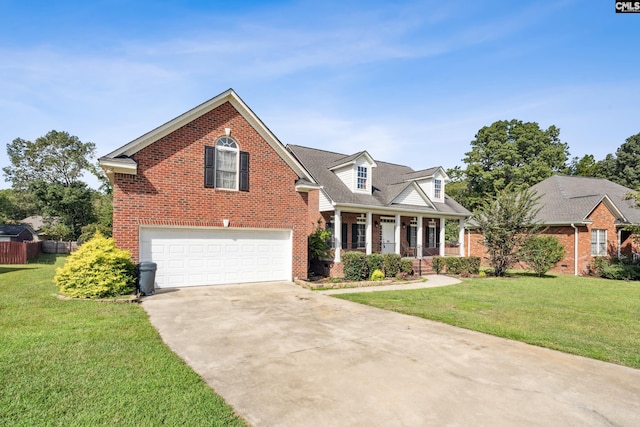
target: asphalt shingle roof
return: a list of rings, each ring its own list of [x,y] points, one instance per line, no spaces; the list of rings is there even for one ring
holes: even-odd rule
[[[626,195],[635,192],[628,188],[605,179],[598,178],[555,175],[531,187],[541,198],[539,202],[541,209],[536,217],[539,221],[548,224],[566,224],[582,222],[603,198],[605,194],[624,216],[623,221],[634,224],[640,224],[640,209],[636,208],[634,200],[625,200]]]
[[[331,168],[354,159],[363,152],[349,155],[295,145],[287,145],[289,150],[312,176],[317,183],[323,186],[323,190],[334,202],[344,204],[355,204],[376,207],[390,207],[392,201],[409,186],[413,184],[409,180],[430,176],[439,168],[432,168],[419,171],[415,171],[409,167],[376,160],[377,167],[372,171],[372,194],[353,193],[336,175]],[[446,213],[460,215],[470,215],[469,211],[449,197],[445,195],[445,202],[432,202],[436,209],[424,206],[392,205],[395,207],[416,210],[422,210],[426,213]]]

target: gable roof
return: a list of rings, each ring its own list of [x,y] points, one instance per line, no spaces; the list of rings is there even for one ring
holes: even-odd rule
[[[636,192],[628,188],[605,179],[599,178],[555,175],[531,187],[541,198],[539,203],[541,207],[536,219],[545,224],[575,224],[589,222],[588,217],[601,202],[605,204],[617,218],[619,223],[634,224],[640,224],[640,209],[636,208],[634,200],[625,200],[627,194]]]
[[[265,140],[296,173],[300,177],[312,182],[314,181],[305,170],[271,131],[237,94],[231,88],[139,137],[98,159],[99,163],[107,175],[111,176],[114,172],[126,173],[135,175],[137,170],[137,164],[130,156],[196,119],[225,103],[229,102]]]
[[[417,173],[409,167],[380,161],[376,161],[377,168],[372,177],[372,194],[355,193],[350,190],[331,169],[335,169],[336,165],[345,164],[345,159],[353,159],[366,152],[361,152],[351,156],[323,150],[295,145],[287,145],[288,149],[309,172],[317,183],[321,185],[325,194],[336,204],[366,206],[372,208],[395,208],[425,213],[432,213],[447,214],[455,216],[469,216],[470,212],[445,194],[445,202],[438,202],[430,201],[431,206],[421,206],[394,204],[393,201],[407,188],[414,185],[414,180],[407,181],[407,177]],[[424,171],[419,171],[417,177],[425,177]],[[425,171],[435,171],[439,168],[432,168]]]
[[[354,164],[357,159],[363,156],[367,159],[368,162],[372,164],[373,167],[378,167],[375,161],[370,154],[366,151],[362,151],[352,155],[344,157],[335,161],[332,165],[328,166],[330,170],[334,170],[345,166]]]

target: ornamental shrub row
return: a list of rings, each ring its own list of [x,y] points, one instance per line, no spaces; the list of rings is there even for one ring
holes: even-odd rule
[[[398,254],[375,254],[367,255],[361,252],[355,251],[346,252],[342,255],[343,269],[345,280],[357,281],[370,279],[376,270],[381,271],[385,277],[395,277],[401,273],[406,276],[413,275],[413,263],[411,259],[402,259]],[[376,278],[379,280],[379,273]]]
[[[477,274],[479,273],[480,265],[480,257],[434,257],[432,260],[432,267],[436,274],[439,274],[444,271],[448,274],[454,275]]]

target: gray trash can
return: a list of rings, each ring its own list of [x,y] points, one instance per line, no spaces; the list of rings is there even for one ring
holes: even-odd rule
[[[140,262],[137,267],[138,271],[138,287],[141,294],[145,296],[149,296],[154,294],[155,290],[155,276],[157,267],[157,263],[146,261]]]

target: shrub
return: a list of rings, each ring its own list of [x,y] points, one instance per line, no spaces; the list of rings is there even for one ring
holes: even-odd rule
[[[437,257],[437,256],[432,258],[432,264],[433,270],[437,273],[435,274],[440,274],[442,271],[444,267],[444,259],[441,257]]]
[[[70,297],[83,298],[102,298],[128,294],[133,292],[135,288],[135,267],[128,252],[117,248],[113,239],[104,237],[101,233],[96,233],[93,238],[82,245],[69,256],[63,267],[57,269],[54,282],[59,288],[61,293]]]
[[[406,275],[406,276],[410,276],[413,275],[413,259],[404,258],[402,260],[401,258],[400,268],[400,272]]]
[[[371,271],[372,272],[376,270],[380,270],[382,271],[384,267],[383,262],[383,256],[380,254],[371,254],[367,256],[368,268],[369,266],[369,271]]]
[[[369,277],[369,272],[367,260],[367,257],[364,253],[356,251],[351,251],[343,254],[342,258],[344,277],[345,279],[354,281],[365,280]]]
[[[462,258],[456,257],[445,257],[444,260],[446,266],[446,270],[447,274],[457,275],[464,271]]]
[[[382,281],[385,277],[384,273],[379,269],[375,269],[371,275],[370,280],[373,281]]]
[[[400,255],[396,254],[384,254],[383,257],[384,272],[386,277],[394,277],[400,272],[401,260]]]
[[[308,258],[310,262],[318,260],[327,257],[329,253],[329,245],[331,238],[331,231],[323,228],[320,220],[319,219],[315,230],[308,236]]]
[[[618,280],[640,280],[640,266],[635,265],[623,264],[613,264],[605,266],[602,270],[602,275],[601,277],[609,279]]]
[[[599,277],[603,277],[605,267],[609,267],[611,263],[607,257],[594,257],[588,265],[587,270],[588,268],[588,274],[594,276]]]
[[[537,276],[542,277],[558,263],[564,258],[565,253],[565,249],[556,237],[552,236],[535,236],[527,239],[520,250],[520,259],[526,262],[529,267],[535,272]]]

